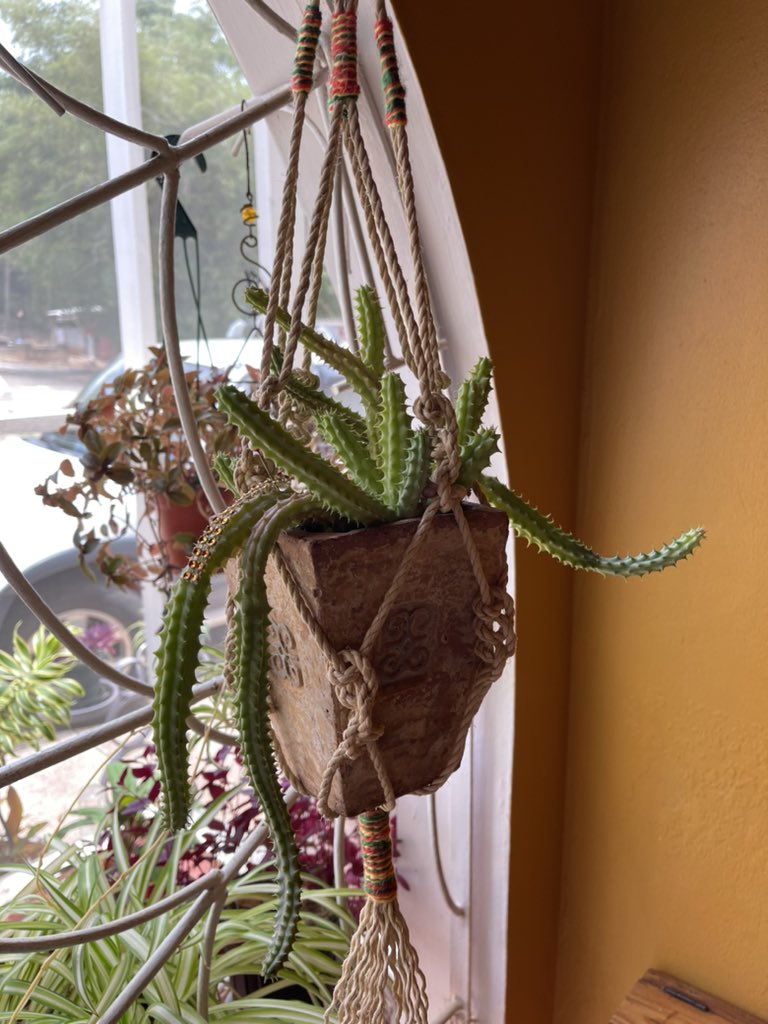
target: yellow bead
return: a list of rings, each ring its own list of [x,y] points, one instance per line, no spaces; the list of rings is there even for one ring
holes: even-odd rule
[[[243,222],[246,226],[251,226],[255,224],[257,219],[257,214],[255,208],[250,204],[247,203],[242,206],[240,211]]]

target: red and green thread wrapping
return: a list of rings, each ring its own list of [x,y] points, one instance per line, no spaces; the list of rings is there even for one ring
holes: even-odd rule
[[[331,43],[331,67],[329,81],[329,95],[331,104],[338,100],[355,98],[361,93],[357,75],[357,46],[356,13],[352,11],[341,11],[333,13],[332,20]]]
[[[397,896],[397,882],[393,860],[389,813],[385,811],[377,810],[358,815],[358,823],[364,870],[363,891],[375,902],[385,903],[394,901]]]
[[[401,82],[395,49],[392,21],[384,15],[375,23],[375,35],[379,51],[385,107],[384,123],[388,127],[405,127],[407,121],[405,99],[405,90]]]
[[[298,33],[291,85],[293,93],[309,93],[313,87],[315,55],[320,32],[322,17],[317,3],[309,3],[305,9],[301,26]]]

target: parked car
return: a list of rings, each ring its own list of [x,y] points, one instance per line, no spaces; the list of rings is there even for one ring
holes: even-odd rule
[[[0,538],[24,573],[58,616],[96,637],[110,635],[115,639],[111,656],[118,660],[132,656],[133,642],[128,627],[143,619],[141,594],[109,586],[98,571],[90,578],[80,566],[78,554],[72,543],[73,522],[56,509],[44,506],[34,488],[59,468],[63,454],[74,460],[85,452],[74,427],[66,432],[51,431],[25,437],[9,436],[0,439],[0,476],[14,496],[0,506]],[[261,359],[261,339],[255,336],[244,343],[240,339],[216,338],[206,342],[182,341],[182,353],[187,369],[231,366],[230,379],[237,383],[248,379],[248,366],[258,367]],[[23,635],[31,634],[38,622],[9,586],[0,579],[0,651],[9,649],[14,628],[18,622]],[[72,401],[72,408],[84,407],[108,383],[124,371],[124,362],[121,356],[96,375]],[[342,379],[326,366],[312,366],[328,394],[335,394]],[[133,557],[136,545],[128,535],[113,542],[115,552]],[[325,329],[332,337],[339,332]]]

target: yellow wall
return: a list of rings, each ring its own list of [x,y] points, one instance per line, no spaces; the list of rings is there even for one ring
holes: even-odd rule
[[[580,578],[575,589],[563,903],[556,1024],[602,1024],[635,978],[651,965],[674,972],[761,1015],[768,1015],[768,573],[764,535],[768,502],[768,8],[763,0],[623,0],[613,4],[608,23],[589,349],[587,358],[578,527],[584,536],[608,551],[650,544],[702,521],[710,537],[697,557],[672,572],[637,584]]]
[[[584,576],[572,587],[566,572],[523,549],[518,566],[520,640],[515,754],[508,1021],[542,1024],[555,1024],[603,1024],[636,978],[649,966],[664,968],[768,1017],[768,712],[767,575],[760,539],[768,502],[768,13],[764,0],[608,0],[604,24],[600,4],[484,5],[483,33],[456,29],[467,5],[458,1],[440,4],[440,22],[426,18],[424,5],[397,4],[444,154],[467,240],[496,371],[512,482],[602,550],[637,550],[702,521],[710,537],[696,558],[666,575],[628,584]],[[566,834],[561,833],[562,786],[567,763]]]

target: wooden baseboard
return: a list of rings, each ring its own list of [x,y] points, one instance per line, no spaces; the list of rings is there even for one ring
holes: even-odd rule
[[[610,1020],[610,1024],[768,1024],[766,1020],[748,1013],[665,973],[652,970],[646,973],[634,986]]]

